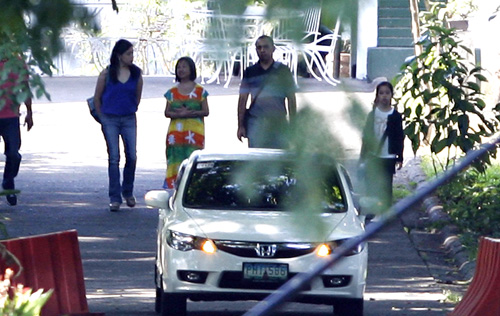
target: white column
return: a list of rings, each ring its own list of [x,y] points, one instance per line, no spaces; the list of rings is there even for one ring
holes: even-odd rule
[[[358,18],[357,25],[358,23],[357,42],[356,77],[358,79],[366,79],[367,75],[367,57],[368,47],[377,47],[378,25],[378,0],[358,0]]]

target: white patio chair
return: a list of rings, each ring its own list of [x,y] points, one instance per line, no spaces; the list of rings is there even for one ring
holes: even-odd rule
[[[320,34],[319,30],[321,15],[321,1],[318,6],[313,6],[307,9],[304,14],[303,25],[304,23],[304,35],[302,40],[314,42]]]
[[[308,69],[313,77],[320,81],[324,80],[333,86],[341,82],[334,78],[331,72],[328,72],[329,68],[321,53],[326,55],[331,54],[333,55],[336,47],[339,43],[339,32],[341,19],[338,17],[335,28],[333,33],[318,37],[311,43],[302,43],[299,48],[302,53]],[[319,43],[329,41],[331,45],[323,45]],[[316,72],[315,68],[319,72],[319,76]]]
[[[272,36],[275,43],[276,50],[274,54],[274,59],[283,63],[290,68],[296,84],[298,84],[298,66],[299,54],[302,50],[301,47],[303,41],[308,41],[315,42],[320,34],[319,30],[321,10],[321,0],[313,6],[308,7],[304,12],[298,11],[293,14],[289,11],[285,12],[274,12],[274,17],[271,22],[273,27]]]
[[[298,51],[296,42],[301,39],[296,36],[297,32],[302,32],[304,29],[302,24],[296,21],[300,21],[304,22],[304,13],[299,11],[293,12],[288,11],[281,14],[278,12],[271,22],[273,26],[272,35],[276,49],[273,56],[275,60],[281,62],[289,67],[294,78],[295,83],[298,84],[297,74],[298,76]]]
[[[222,72],[225,77],[226,83],[230,80],[235,63],[242,54],[240,46],[231,46],[226,36],[226,32],[224,22],[219,13],[213,10],[196,10],[190,13],[191,20],[190,27],[190,35],[185,37],[185,43],[183,49],[186,55],[191,56],[195,61],[199,69],[199,74],[202,84],[215,82],[220,83],[220,76]]]

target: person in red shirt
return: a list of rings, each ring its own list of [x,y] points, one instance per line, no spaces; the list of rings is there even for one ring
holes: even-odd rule
[[[19,151],[21,144],[20,121],[20,105],[17,99],[18,94],[29,91],[28,77],[18,73],[11,71],[5,80],[0,79],[0,134],[3,139],[5,148],[4,153],[6,157],[2,185],[8,204],[13,206],[17,204],[17,197],[15,193],[15,186],[14,179],[18,173],[22,157]],[[27,110],[24,124],[27,125],[27,130],[30,131],[33,125],[32,108],[32,100],[29,93],[24,103]],[[5,67],[12,68],[8,59],[0,59],[0,72]],[[24,87],[19,91],[18,86]]]

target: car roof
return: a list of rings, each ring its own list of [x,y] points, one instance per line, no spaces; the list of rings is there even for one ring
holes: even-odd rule
[[[227,151],[223,150],[213,151],[215,150],[200,150],[196,151],[192,154],[191,159],[195,159],[198,161],[229,160],[253,160],[266,159],[264,160],[273,159],[281,159],[292,156],[290,153],[283,150],[275,149],[257,149],[251,148],[249,149],[243,149]]]
[[[276,149],[254,148],[242,148],[244,149],[233,150],[212,150],[206,149],[194,151],[189,160],[200,162],[204,161],[229,160],[282,160],[296,160],[298,155],[291,151]],[[327,156],[323,154],[310,154],[313,156],[317,155],[314,160],[322,163],[329,164],[338,165],[333,157]]]

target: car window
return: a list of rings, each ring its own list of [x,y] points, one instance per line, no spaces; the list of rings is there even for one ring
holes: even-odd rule
[[[303,198],[309,188],[313,185],[312,180],[318,186],[321,199],[321,205],[325,211],[334,212],[345,212],[346,208],[344,194],[335,167],[330,167],[320,171],[322,176],[311,180],[307,171],[304,176],[300,176],[292,162],[288,161],[221,161],[197,162],[193,167],[184,191],[184,197],[183,202],[186,207],[199,208],[228,209],[253,209],[257,210],[268,209],[287,210],[292,205]]]

